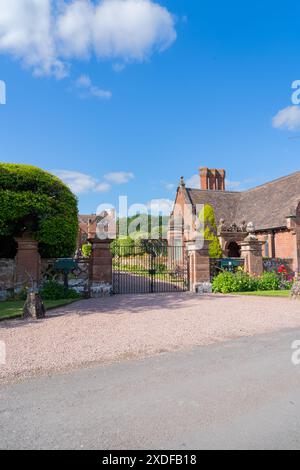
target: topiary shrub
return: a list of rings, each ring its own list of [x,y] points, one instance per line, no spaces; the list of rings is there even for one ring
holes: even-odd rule
[[[202,230],[204,230],[204,239],[210,241],[209,254],[211,258],[222,258],[223,254],[217,234],[217,229],[214,210],[211,205],[205,204],[199,215],[199,218],[202,226]]]
[[[7,237],[12,238],[20,235],[25,228],[37,239],[41,256],[51,258],[72,256],[75,251],[78,232],[78,219],[77,200],[68,187],[55,176],[43,170],[29,165],[0,163],[0,237]]]

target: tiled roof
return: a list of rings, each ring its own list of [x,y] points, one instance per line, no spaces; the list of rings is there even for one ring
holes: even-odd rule
[[[300,171],[290,175],[243,192],[217,191],[212,191],[192,189],[187,189],[187,192],[194,206],[197,204],[209,204],[214,208],[216,217],[217,223],[223,218],[227,224],[237,223],[238,224],[245,220],[247,222],[252,221],[255,225],[257,230],[264,229],[286,227],[286,218],[290,216],[295,216],[300,199]]]

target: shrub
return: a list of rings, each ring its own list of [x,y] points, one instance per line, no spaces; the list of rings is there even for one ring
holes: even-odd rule
[[[166,265],[162,263],[159,263],[155,265],[156,272],[160,274],[165,273],[167,271],[167,267]]]
[[[64,287],[64,286],[55,281],[46,281],[42,286],[40,292],[41,296],[43,300],[51,300],[70,299],[74,299],[82,297],[73,289],[69,289],[66,293]]]
[[[92,245],[89,243],[82,245],[82,253],[85,258],[89,258],[91,256],[92,250]]]
[[[125,237],[127,238],[118,238],[113,241],[110,246],[111,253],[115,256],[130,256],[134,254],[134,251],[133,251],[135,244],[134,240],[129,237]]]
[[[265,291],[275,290],[279,290],[280,288],[281,280],[279,276],[274,272],[265,272],[262,276],[258,278],[258,290]]]
[[[228,293],[237,292],[246,292],[253,291],[257,290],[258,283],[257,278],[251,276],[246,273],[242,272],[233,273],[229,272],[223,272],[214,278],[212,287],[214,292]]]
[[[223,272],[214,278],[213,283],[213,291],[216,292],[226,293],[235,292],[249,292],[259,290],[263,291],[280,290],[281,288],[288,289],[290,288],[290,283],[286,282],[285,286],[283,288],[281,278],[275,273],[264,273],[261,277],[250,276],[249,274],[242,272],[233,273],[227,272]]]
[[[214,292],[218,292],[226,294],[227,293],[234,292],[234,285],[235,283],[234,278],[234,274],[230,272],[224,272],[222,273],[221,273],[213,279],[212,287],[213,291]]]
[[[211,205],[205,204],[202,210],[199,215],[199,217],[202,227],[202,232],[204,229],[204,239],[210,241],[209,254],[211,258],[222,258],[223,254],[217,234],[217,228],[215,218],[214,210]]]
[[[235,279],[235,288],[234,292],[249,292],[253,291],[258,290],[258,278],[250,275],[244,272],[238,272],[238,273],[234,275]]]
[[[13,299],[19,301],[25,301],[27,298],[28,294],[28,290],[25,286],[20,292],[14,294]]]
[[[25,227],[33,234],[39,243],[40,254],[44,257],[55,258],[72,256],[75,251],[78,232],[78,219],[77,200],[68,187],[52,174],[32,166],[19,164],[8,164],[0,163],[0,237],[10,239],[19,235]]]

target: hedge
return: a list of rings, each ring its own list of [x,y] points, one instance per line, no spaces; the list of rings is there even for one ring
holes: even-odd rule
[[[55,176],[45,171],[30,165],[0,163],[0,237],[4,239],[20,236],[25,227],[30,231],[39,243],[39,250],[42,257],[71,257],[75,251],[78,232],[78,217],[77,200],[68,187]]]

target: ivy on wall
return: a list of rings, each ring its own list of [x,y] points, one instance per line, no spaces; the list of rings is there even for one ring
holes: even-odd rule
[[[217,227],[215,219],[215,215],[213,207],[208,204],[205,204],[202,210],[199,215],[201,225],[201,229],[204,230],[204,239],[210,241],[209,250],[209,254],[211,258],[222,258],[223,256],[222,250],[220,244],[217,234]]]

